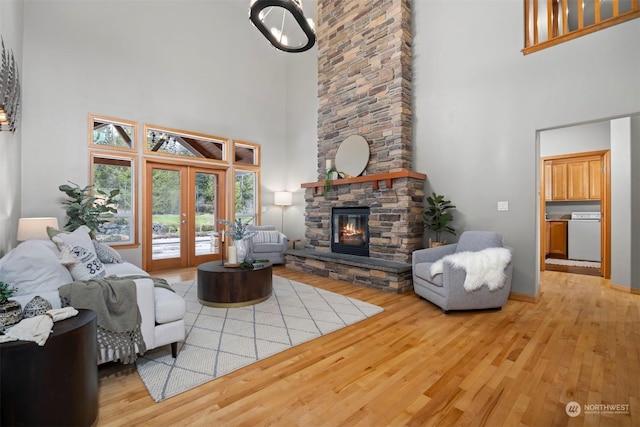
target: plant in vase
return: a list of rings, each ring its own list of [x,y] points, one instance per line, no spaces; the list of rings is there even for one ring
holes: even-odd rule
[[[17,292],[18,289],[0,280],[0,332],[4,332],[8,328],[17,323],[22,319],[22,306],[16,301],[10,300],[8,299]]]
[[[443,195],[438,195],[434,192],[432,195],[427,197],[427,201],[429,205],[428,209],[423,213],[424,227],[434,232],[435,232],[435,241],[432,241],[429,237],[429,247],[441,246],[447,243],[441,239],[441,233],[446,232],[456,235],[455,229],[448,225],[453,219],[453,215],[448,210],[456,208],[449,200],[445,200]]]
[[[223,224],[229,227],[229,230],[222,230],[223,234],[233,239],[233,245],[236,249],[237,257],[237,262],[243,263],[249,249],[247,241],[257,234],[257,231],[248,230],[248,226],[250,225],[250,220],[244,223],[239,217],[235,222],[228,220],[219,220],[219,223]]]
[[[325,174],[324,187],[324,194],[325,200],[328,196],[328,192],[334,187],[332,181],[336,179],[342,179],[346,177],[344,173],[345,172],[337,171],[336,167],[332,167],[327,170]]]

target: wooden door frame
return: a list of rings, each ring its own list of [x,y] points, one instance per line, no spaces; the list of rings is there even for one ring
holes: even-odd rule
[[[181,183],[183,179],[188,183],[191,179],[190,173],[193,169],[193,173],[205,171],[217,174],[220,179],[218,186],[219,215],[224,215],[227,209],[226,202],[226,178],[229,168],[195,162],[150,158],[143,159],[142,186],[143,199],[142,214],[142,268],[147,271],[160,270],[171,268],[181,268],[188,267],[191,259],[196,260],[195,249],[191,250],[188,245],[181,245],[179,262],[175,263],[176,258],[172,258],[163,264],[162,260],[152,261],[152,245],[148,244],[150,240],[150,228],[146,226],[152,204],[152,192],[148,191],[150,183],[149,170],[154,167],[181,171]],[[194,212],[194,201],[192,201],[190,186],[181,184],[181,199],[187,201],[187,212]],[[180,238],[182,242],[195,232],[195,221],[186,221],[186,227],[180,227]],[[159,267],[151,268],[152,263]]]
[[[546,210],[546,173],[544,164],[546,160],[574,158],[579,157],[600,156],[602,163],[603,172],[601,175],[601,188],[600,207],[602,216],[601,221],[601,276],[610,280],[611,270],[611,265],[610,261],[611,251],[611,232],[610,209],[611,204],[610,195],[611,178],[610,163],[610,149],[606,150],[601,150],[543,157],[539,158],[539,167],[540,189],[539,193],[540,205],[539,219],[540,225],[539,229],[540,251],[539,255],[540,261],[540,271],[545,271],[545,226],[546,220],[545,216]]]

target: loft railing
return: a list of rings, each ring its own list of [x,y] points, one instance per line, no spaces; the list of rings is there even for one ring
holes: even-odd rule
[[[639,0],[525,0],[525,46],[522,52],[527,54],[585,35],[629,20],[640,17],[640,11]]]

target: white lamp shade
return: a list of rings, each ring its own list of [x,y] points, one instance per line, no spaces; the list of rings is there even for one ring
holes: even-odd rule
[[[283,206],[287,206],[292,205],[292,193],[290,192],[285,191],[281,192],[275,192],[274,195],[274,204],[276,205]]]
[[[38,217],[36,218],[20,218],[19,220],[17,236],[17,241],[24,241],[32,239],[48,239],[47,228],[49,226],[58,229],[59,227],[57,218],[53,217]]]

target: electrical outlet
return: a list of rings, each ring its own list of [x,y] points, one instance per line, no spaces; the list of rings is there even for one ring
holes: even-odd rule
[[[498,201],[497,204],[497,210],[500,211],[508,211],[509,209],[508,205],[508,201]]]

